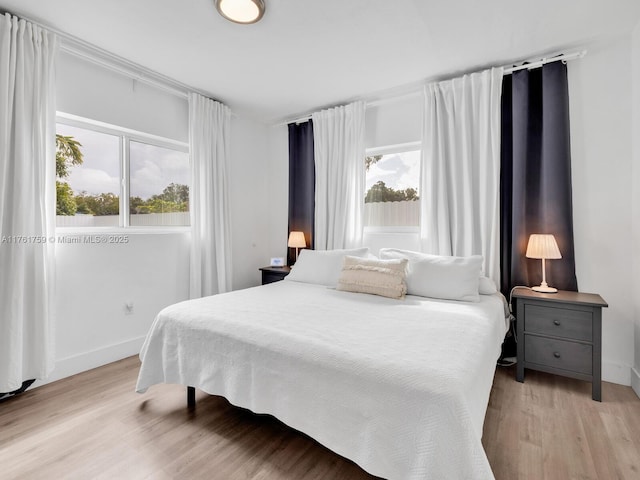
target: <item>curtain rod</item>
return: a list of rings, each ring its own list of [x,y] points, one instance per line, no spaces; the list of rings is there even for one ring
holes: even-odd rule
[[[222,103],[209,93],[195,89],[185,84],[116,55],[92,44],[55,28],[40,23],[20,14],[6,12],[48,31],[56,35],[61,39],[60,50],[64,52],[91,62],[106,69],[165,91],[182,98],[187,98],[190,92],[198,93],[206,97]]]
[[[563,54],[548,58],[543,58],[537,61],[517,66],[512,66],[510,67],[504,66],[504,76],[520,70],[527,69],[533,69],[538,68],[546,64],[551,63],[558,61],[566,62],[571,60],[583,58],[587,53],[586,49],[581,51],[568,54]]]
[[[189,89],[184,86],[178,86],[175,81],[166,79],[159,80],[157,73],[148,71],[143,67],[132,63],[96,48],[86,48],[85,45],[78,44],[75,40],[71,42],[64,36],[60,46],[61,51],[90,62],[113,72],[147,84],[182,98],[187,98]]]
[[[581,51],[565,54],[561,54],[556,56],[540,59],[540,60],[516,66],[511,65],[501,67],[504,69],[503,74],[508,75],[516,71],[527,69],[531,70],[552,62],[561,61],[566,62],[571,60],[583,58],[587,53],[586,49]],[[365,101],[365,108],[373,107],[385,103],[394,101],[401,98],[421,94],[423,85],[431,82],[427,81],[421,82],[419,87],[414,90],[390,97],[367,101]],[[277,123],[275,126],[287,125],[291,123],[297,124],[305,122],[312,118],[312,114],[307,114],[294,120]]]

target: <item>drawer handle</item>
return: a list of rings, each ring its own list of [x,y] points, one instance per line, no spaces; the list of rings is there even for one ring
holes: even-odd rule
[[[553,355],[555,358],[560,358],[560,356],[561,356],[559,352],[554,352]]]
[[[560,322],[559,320],[555,320],[553,321],[554,325],[559,326],[560,326]]]

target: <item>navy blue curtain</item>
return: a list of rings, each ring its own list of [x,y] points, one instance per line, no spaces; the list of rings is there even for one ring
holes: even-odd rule
[[[503,82],[502,111],[501,179],[501,290],[506,296],[514,285],[540,285],[542,277],[541,259],[526,259],[525,254],[529,236],[534,233],[554,234],[563,259],[546,261],[547,282],[558,289],[577,291],[574,256],[568,87],[566,66],[563,62],[557,61],[532,70],[523,69],[505,77]]]
[[[315,212],[315,169],[314,156],[313,125],[311,120],[298,124],[293,123],[288,125],[289,143],[289,208],[288,232],[295,231],[303,231],[307,242],[307,248],[313,248]],[[295,261],[295,249],[289,248],[288,253],[288,265],[292,265]]]

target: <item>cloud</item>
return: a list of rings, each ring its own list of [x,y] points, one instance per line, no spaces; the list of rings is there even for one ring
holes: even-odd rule
[[[146,200],[153,195],[160,194],[170,183],[181,184],[190,184],[189,158],[187,153],[172,150],[156,146],[135,142],[130,142],[130,188],[131,196],[137,196]]]
[[[75,193],[86,192],[91,195],[106,193],[113,193],[119,196],[119,179],[110,175],[103,170],[83,167],[74,167],[69,177],[69,184]]]
[[[379,181],[384,181],[386,186],[397,190],[403,190],[411,187],[417,190],[419,185],[420,165],[420,151],[412,151],[408,152],[384,155],[378,162],[370,166],[369,170],[366,175],[366,190]]]

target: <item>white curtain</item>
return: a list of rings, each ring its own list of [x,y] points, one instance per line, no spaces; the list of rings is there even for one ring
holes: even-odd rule
[[[192,92],[189,96],[189,132],[191,163],[190,209],[191,226],[190,293],[191,299],[230,291],[232,287],[231,268],[231,236],[228,192],[230,164],[229,143],[231,113],[227,106]]]
[[[434,254],[463,256],[479,254],[484,256],[484,271],[499,287],[500,283],[499,250],[499,192],[500,170],[500,111],[503,68],[492,69],[443,82],[429,84],[425,87],[420,191],[421,205],[421,239],[423,251]]]
[[[55,63],[59,42],[56,36],[23,20],[6,14],[0,17],[0,310],[0,392],[8,392],[18,389],[25,380],[46,378],[54,367],[53,331],[54,309],[55,183]]]
[[[365,177],[364,173],[365,145],[364,115],[365,107],[363,102],[355,102],[348,105],[321,111],[312,115],[314,138],[314,155],[316,174],[315,207],[315,248],[320,250],[357,247],[362,244]]]

